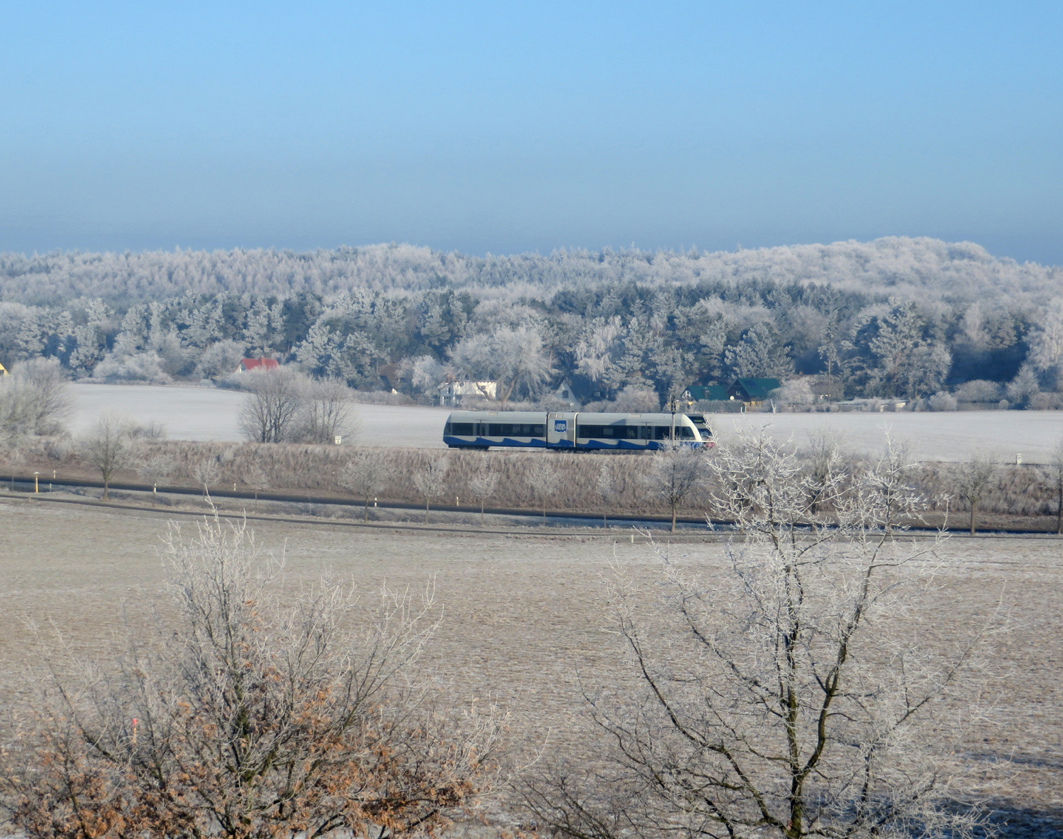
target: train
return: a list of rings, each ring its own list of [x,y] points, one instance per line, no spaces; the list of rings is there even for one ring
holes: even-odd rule
[[[448,447],[486,450],[493,447],[539,448],[555,450],[632,452],[658,450],[673,442],[692,447],[713,447],[712,434],[702,414],[677,413],[504,412],[485,411],[455,411],[449,415],[444,428],[443,441]]]

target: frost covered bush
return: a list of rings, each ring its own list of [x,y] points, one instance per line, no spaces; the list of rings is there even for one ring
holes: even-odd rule
[[[939,391],[927,399],[928,406],[931,411],[956,411],[958,402],[956,397],[944,391]]]
[[[93,370],[93,377],[108,382],[138,381],[156,384],[165,384],[172,381],[171,377],[163,368],[163,359],[155,352],[144,352],[122,357],[110,355],[100,362]]]
[[[956,388],[954,395],[959,402],[996,402],[1000,400],[1003,389],[999,383],[980,379],[967,382]]]
[[[771,398],[779,404],[788,405],[810,405],[814,402],[815,397],[808,382],[804,379],[795,379],[786,383],[771,394]]]
[[[1063,394],[1055,393],[1039,392],[1031,396],[1027,404],[1027,408],[1031,410],[1058,410],[1063,409]]]

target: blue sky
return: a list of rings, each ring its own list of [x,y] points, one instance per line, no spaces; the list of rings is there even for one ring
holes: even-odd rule
[[[728,249],[901,235],[977,241],[999,255],[1063,265],[1063,3],[658,3],[267,3],[51,3],[5,3],[0,18],[0,251],[273,247],[298,249],[400,241],[474,253],[611,247]]]

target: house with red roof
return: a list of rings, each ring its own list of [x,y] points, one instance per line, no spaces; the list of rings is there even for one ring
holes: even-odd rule
[[[236,372],[240,373],[258,370],[275,370],[279,368],[279,364],[276,359],[268,358],[246,358],[241,360]]]

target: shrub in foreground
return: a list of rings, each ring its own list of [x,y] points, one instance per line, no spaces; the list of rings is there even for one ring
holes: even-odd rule
[[[367,629],[348,631],[343,620],[354,604],[350,594],[326,580],[305,594],[294,607],[282,607],[274,565],[258,554],[245,527],[228,525],[208,519],[191,540],[174,528],[165,546],[175,572],[172,589],[179,617],[172,625],[161,624],[151,644],[133,636],[113,671],[92,673],[82,684],[60,684],[59,699],[6,757],[4,803],[17,829],[32,839],[108,839],[127,836],[268,837],[303,835],[309,839],[340,829],[358,835],[432,835],[468,805],[484,782],[494,729],[467,716],[464,731],[430,713],[418,701],[424,690],[408,679],[411,664],[432,632],[436,614],[430,596],[416,606],[408,596],[383,593]]]

